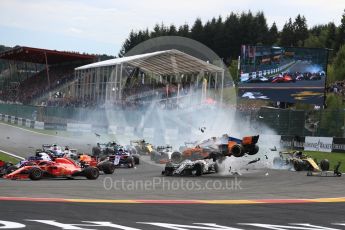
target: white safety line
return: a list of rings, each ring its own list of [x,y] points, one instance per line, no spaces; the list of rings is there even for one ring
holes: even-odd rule
[[[25,158],[19,156],[8,152],[0,149],[0,152],[5,153],[5,154],[13,157],[21,160],[25,160]]]
[[[41,135],[54,137],[58,137],[65,138],[69,139],[69,138],[61,136],[49,134],[42,133],[30,130],[23,128],[8,124],[4,123],[0,123],[0,125],[10,126],[11,127],[19,129],[25,131]]]

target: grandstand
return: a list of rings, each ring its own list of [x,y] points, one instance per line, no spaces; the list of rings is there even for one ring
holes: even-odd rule
[[[173,107],[178,106],[178,101],[190,95],[197,96],[199,103],[210,97],[215,100],[222,100],[222,92],[224,85],[224,69],[177,50],[166,50],[103,61],[94,63],[96,56],[76,53],[25,47],[18,47],[13,49],[0,53],[0,59],[7,60],[9,64],[8,76],[2,76],[2,85],[0,93],[0,100],[6,102],[54,106],[78,106],[84,107],[104,105],[124,105],[128,107],[141,105],[154,99],[166,106]],[[215,91],[222,91],[217,95]]]
[[[136,55],[94,63],[76,68],[76,80],[69,87],[66,93],[68,98],[76,98],[81,101],[86,101],[95,104],[125,105],[125,107],[142,105],[156,100],[162,104],[174,107],[180,105],[177,100],[197,93],[199,88],[202,93],[196,101],[206,100],[206,97],[210,96],[210,90],[218,90],[222,91],[224,84],[224,69],[174,49]],[[217,97],[213,94],[212,98],[216,100],[222,100],[222,92]]]
[[[28,47],[16,47],[16,48],[0,53],[0,59],[6,60],[8,63],[8,69],[3,71],[1,74],[0,101],[27,104],[33,104],[38,98],[47,94],[52,90],[74,79],[74,68],[81,65],[90,63],[95,61],[96,57],[93,55],[81,54],[74,52],[68,52]]]

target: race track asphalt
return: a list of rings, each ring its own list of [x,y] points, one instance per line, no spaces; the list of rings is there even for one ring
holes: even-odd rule
[[[283,170],[261,170],[245,173],[240,176],[223,176],[212,174],[199,177],[165,177],[160,174],[164,166],[155,164],[149,161],[148,157],[143,157],[140,164],[134,169],[121,168],[116,170],[113,175],[100,175],[99,180],[75,179],[71,180],[61,179],[39,180],[41,181],[19,180],[15,181],[0,179],[0,228],[3,221],[10,221],[20,223],[28,229],[111,229],[107,227],[79,227],[69,228],[55,227],[41,221],[52,220],[67,224],[79,224],[83,221],[105,221],[117,224],[115,229],[169,229],[166,223],[184,225],[170,229],[267,229],[268,224],[283,225],[272,229],[322,229],[314,227],[302,227],[293,223],[318,225],[335,229],[345,229],[340,223],[344,223],[345,219],[344,211],[345,205],[344,200],[321,201],[306,203],[294,199],[307,199],[333,197],[345,197],[345,177],[308,177],[305,172],[295,172]],[[54,137],[30,132],[10,126],[0,125],[0,149],[26,157],[34,151],[30,147],[37,148],[43,143],[58,143],[62,145],[68,144],[72,146],[79,145],[87,150],[91,148],[87,143],[92,144],[91,140],[81,140],[77,138]],[[64,198],[54,202],[48,200],[42,203],[40,199],[26,202],[25,199],[36,198]],[[194,223],[212,223],[227,226],[230,228],[211,227]],[[208,204],[198,204],[188,203],[188,200],[209,200]],[[167,203],[181,200],[181,204],[163,204],[165,199]],[[132,200],[149,200],[148,203],[137,203]],[[264,204],[256,204],[263,199],[269,200]],[[231,204],[222,204],[228,200],[236,200]],[[215,200],[226,200],[216,204],[211,204]],[[21,200],[15,200],[17,197],[28,197]],[[63,199],[75,199],[72,203]],[[271,199],[280,199],[279,203],[271,204],[277,201]],[[236,204],[237,200],[242,200],[242,204]],[[115,203],[119,200],[126,200],[119,203]],[[284,199],[293,199],[288,202]]]
[[[30,202],[20,201],[3,201],[1,204],[0,215],[0,228],[1,226],[1,221],[9,221],[25,225],[26,229],[123,229],[131,230],[140,229],[148,229],[152,230],[161,229],[174,229],[179,230],[202,229],[214,230],[269,229],[283,230],[288,229],[315,230],[319,229],[326,230],[345,229],[344,220],[344,213],[345,203],[293,204],[268,204],[246,205],[224,205],[174,204],[165,205],[159,204],[111,204],[77,203]],[[109,221],[114,227],[100,227],[100,225],[109,225]],[[96,223],[89,222],[98,222],[96,227]]]
[[[55,179],[35,181],[26,180],[22,181],[15,181],[0,179],[0,196],[39,197],[78,198],[109,199],[263,199],[286,198],[307,198],[340,197],[345,196],[345,177],[308,177],[305,172],[296,172],[284,170],[262,170],[245,173],[240,176],[229,175],[223,176],[215,174],[204,175],[200,177],[165,177],[161,175],[164,166],[150,162],[145,155],[141,160],[141,164],[132,169],[124,168],[117,169],[113,175],[102,175],[96,180],[92,181],[82,178],[70,180],[64,179]],[[42,143],[58,143],[62,145],[68,144],[71,146],[82,145],[81,140],[73,138],[55,137],[29,132],[15,127],[0,125],[0,150],[13,151],[24,158],[33,153],[34,149],[28,149],[28,145],[39,149]],[[91,150],[90,146],[84,145],[85,148]],[[10,135],[10,140],[5,138]]]

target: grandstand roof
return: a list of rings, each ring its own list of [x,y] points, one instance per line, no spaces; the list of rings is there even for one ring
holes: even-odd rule
[[[92,61],[95,59],[95,55],[81,54],[73,52],[69,52],[53,50],[43,49],[28,47],[17,47],[10,50],[6,51],[0,53],[0,59],[13,60],[18,61],[29,62],[33,63],[46,64],[45,55],[46,53],[48,64],[55,64],[67,62],[78,61],[88,61],[86,60]]]
[[[154,52],[119,58],[98,62],[86,65],[76,68],[76,70],[80,70],[94,68],[109,66],[114,66],[120,64],[126,63],[139,68],[144,71],[159,74],[187,73],[194,72],[206,71],[211,72],[221,72],[224,70],[219,67],[209,63],[185,53],[175,49],[170,49],[172,50],[167,50]]]

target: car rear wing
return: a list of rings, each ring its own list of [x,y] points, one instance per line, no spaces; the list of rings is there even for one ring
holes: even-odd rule
[[[168,149],[172,149],[172,146],[171,145],[168,145],[164,146],[157,146],[156,149],[159,150]]]
[[[228,138],[228,142],[233,142],[231,143],[235,142],[236,144],[249,145],[253,145],[257,143],[259,138],[259,135],[255,135],[257,136],[246,136],[241,139],[236,138],[234,137],[230,137]]]

